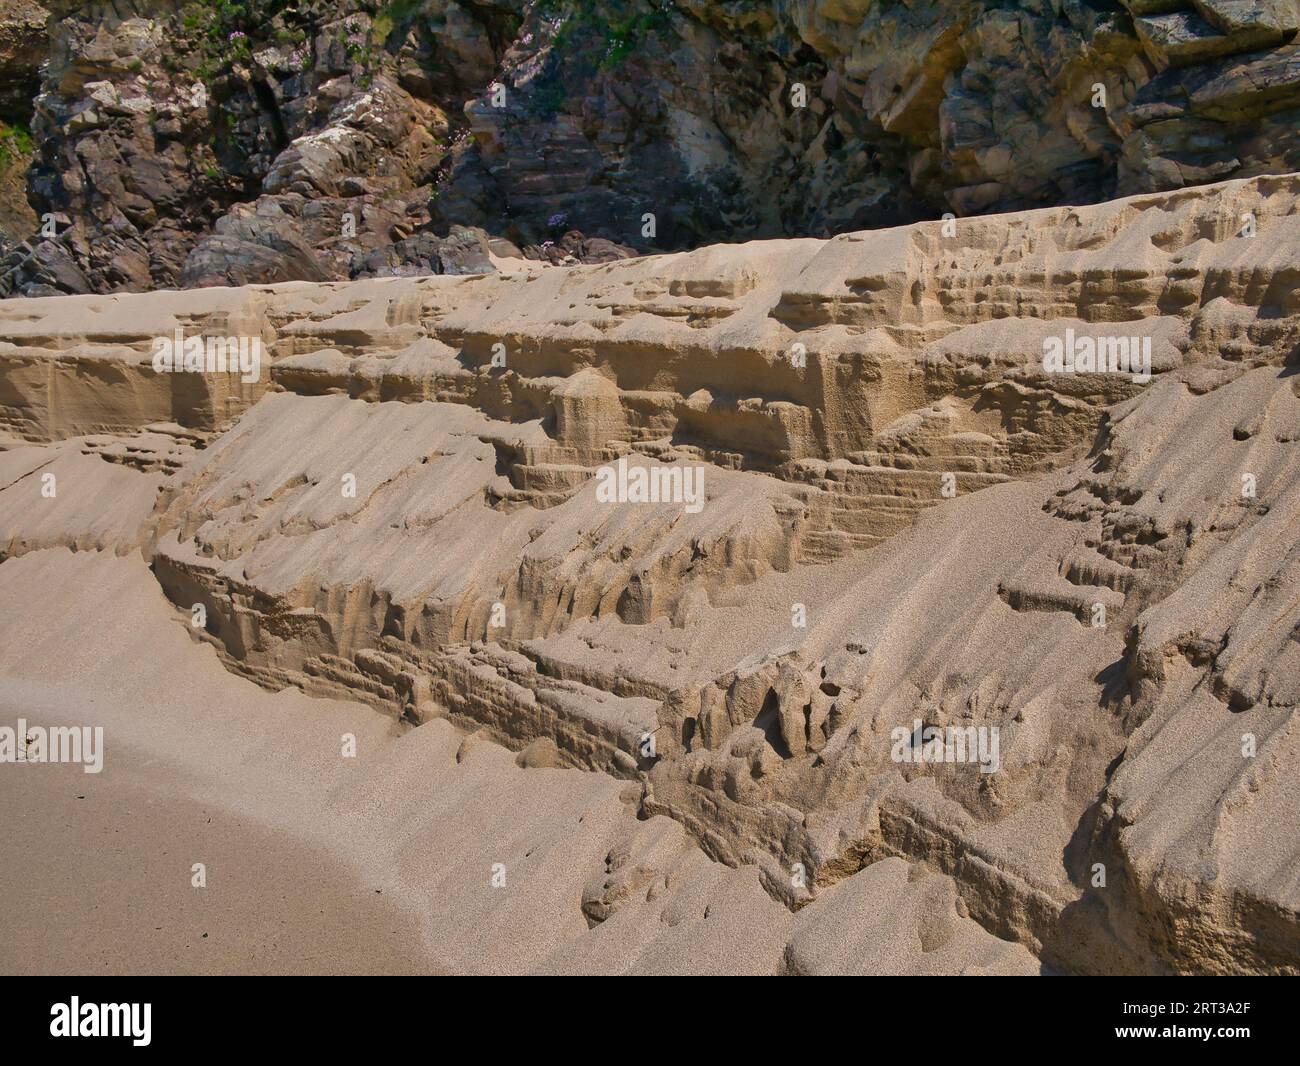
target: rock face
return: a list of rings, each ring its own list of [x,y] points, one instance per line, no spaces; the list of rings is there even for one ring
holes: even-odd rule
[[[390,55],[381,45],[385,29],[372,4],[285,4],[268,0],[211,11],[203,6],[132,0],[124,4],[53,3],[49,58],[32,125],[41,153],[31,172],[30,193],[36,210],[53,217],[57,235],[42,233],[9,255],[7,287],[29,294],[105,291],[337,278],[380,271],[372,253],[387,248],[397,272],[486,269],[486,258],[466,260],[462,241],[428,239],[420,248],[390,250],[427,221],[430,184],[447,150],[449,123],[442,106],[456,107],[489,77],[495,58],[484,26],[465,15],[454,26],[456,40],[435,48],[449,24],[412,31],[410,44],[425,43],[425,61],[441,68],[449,50],[463,50],[463,64],[431,81],[400,74],[406,51]],[[490,24],[508,12],[474,4]]]
[[[604,933],[530,956],[531,968],[681,968],[674,913],[700,899],[754,936],[753,967],[766,972],[875,971],[1300,972],[1297,530],[1300,526],[1299,177],[1255,178],[1107,203],[553,269],[523,262],[504,272],[6,301],[0,308],[0,539],[0,583],[23,605],[28,583],[70,565],[67,547],[145,561],[190,638],[263,687],[366,702],[427,736],[454,726],[515,749],[524,775],[576,770],[620,786],[637,814],[580,894],[586,924]],[[155,371],[152,353],[176,335],[257,341],[263,358],[251,374]],[[898,926],[842,923],[887,908]]]
[[[40,87],[39,69],[46,52],[45,24],[48,13],[41,6],[29,0],[12,0],[0,5],[0,260],[4,260],[11,245],[20,243],[36,230],[38,223],[27,201],[26,177],[33,155],[33,147],[27,127],[32,114],[32,101]]]
[[[33,0],[6,0],[0,7],[0,120],[24,122],[30,118],[33,99],[40,86],[39,68],[46,52],[45,26],[48,16],[47,10]]]
[[[47,54],[30,124],[39,151],[29,177],[30,201],[45,222],[0,261],[0,292],[33,295],[485,271],[500,257],[568,264],[762,237],[828,236],[869,226],[1067,204],[1300,168],[1299,2],[1038,0],[922,0],[904,5],[858,0],[769,0],[745,4],[679,0],[343,0],[329,4],[255,0],[219,8],[148,0],[85,3],[51,0]],[[32,104],[34,8],[7,4],[10,22],[0,24],[0,106]]]

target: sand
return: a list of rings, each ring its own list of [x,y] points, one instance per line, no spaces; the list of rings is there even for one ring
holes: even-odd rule
[[[99,931],[14,933],[10,968],[503,973],[1293,973],[1300,969],[1300,642],[1296,255],[1298,177],[1284,175],[1103,204],[962,221],[953,237],[935,223],[820,240],[761,242],[602,265],[499,274],[2,302],[0,329],[0,706],[7,717],[104,726],[106,768],[79,800],[63,789],[75,768],[0,765],[35,862],[4,868],[5,895],[30,891],[49,918],[98,903]],[[183,323],[187,331],[261,337],[267,357],[254,383],[154,373],[148,348]],[[1152,373],[1055,373],[1041,361],[1051,337],[1149,340]],[[603,469],[703,474],[703,500],[605,499]],[[920,729],[997,739],[994,762],[916,759]],[[212,853],[208,888],[187,887],[191,851]],[[1259,232],[1243,237],[1235,221],[1249,210]]]

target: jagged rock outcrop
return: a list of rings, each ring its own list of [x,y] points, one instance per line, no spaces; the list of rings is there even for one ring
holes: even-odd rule
[[[30,199],[44,222],[0,260],[0,292],[28,295],[480,271],[517,256],[563,265],[761,237],[828,236],[869,226],[1067,204],[1300,168],[1297,0],[1234,1],[938,0],[902,5],[859,0],[782,0],[737,4],[673,0],[354,0],[331,4],[253,0],[212,11],[197,4],[134,0],[112,4],[52,0],[48,57],[31,125],[38,153],[30,174]],[[18,82],[31,76],[28,36],[18,57],[0,68]]]
[[[869,924],[847,942],[825,930],[872,899],[917,917],[922,969],[1019,969],[1026,951],[1047,968],[1073,972],[1295,972],[1300,965],[1297,799],[1295,530],[1300,527],[1298,177],[1283,175],[1070,208],[554,269],[521,261],[504,273],[9,301],[0,306],[0,467],[0,581],[24,560],[73,547],[144,557],[193,638],[263,687],[365,701],[421,731],[451,723],[517,749],[526,773],[561,765],[624,781],[650,829],[580,893],[586,922],[618,928],[656,958],[648,932],[674,864],[738,867],[795,917],[762,947],[768,970],[876,969],[908,954]],[[264,357],[253,375],[155,371],[151,351],[180,329],[184,336],[257,339]],[[926,755],[931,730],[959,733],[963,759]],[[1053,347],[1102,359],[1070,368],[1052,361]],[[585,940],[563,958],[598,967]]]
[[[466,107],[476,140],[456,149],[451,179],[435,209],[448,220],[543,234],[552,217],[641,246],[644,212],[656,214],[655,246],[672,247],[757,236],[833,233],[913,219],[1089,201],[1136,191],[1175,188],[1230,176],[1295,169],[1300,163],[1291,134],[1298,89],[1291,53],[1300,15],[1296,4],[1037,2],[1013,5],[959,0],[906,5],[804,1],[757,4],[554,1],[533,4],[498,78],[509,91],[503,100],[480,97]]]
[[[39,69],[46,52],[45,31],[48,11],[34,0],[7,0],[0,8],[0,120],[25,124],[31,117],[32,101],[40,85]]]
[[[454,74],[441,70],[421,80],[410,49],[389,54],[381,45],[391,19],[377,18],[375,3],[292,5],[266,0],[212,10],[196,5],[134,0],[123,6],[56,2],[52,6],[50,54],[32,128],[41,152],[31,174],[31,198],[38,211],[54,216],[56,235],[43,231],[8,255],[6,287],[31,295],[348,277],[361,273],[489,269],[486,258],[467,259],[457,241],[405,250],[400,242],[428,221],[429,187],[447,150],[451,128],[443,107],[454,108],[488,79],[496,56],[480,17],[494,26],[509,10],[471,5],[450,21],[411,32],[431,65],[459,56]],[[389,270],[372,256],[389,248]]]

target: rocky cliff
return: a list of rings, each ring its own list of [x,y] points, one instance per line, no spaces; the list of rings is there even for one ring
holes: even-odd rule
[[[524,774],[568,766],[636,813],[596,866],[551,857],[591,929],[621,929],[661,964],[686,898],[752,934],[757,968],[804,972],[885,965],[834,932],[879,906],[907,915],[887,956],[910,968],[1288,974],[1300,971],[1300,760],[1299,522],[1300,178],[1259,177],[1112,202],[808,239],[769,241],[561,269],[516,260],[497,273],[8,300],[0,308],[0,579],[15,619],[72,565],[130,584],[152,626],[170,623],[261,687],[367,702],[436,746],[427,772],[443,782],[458,735],[476,733],[515,750]],[[248,375],[157,369],[158,342],[177,335],[255,341],[264,356]],[[980,763],[923,756],[932,729],[995,739]],[[658,503],[610,480],[617,471],[666,487]],[[747,889],[716,898],[722,870],[744,871]],[[567,947],[596,969],[601,938]],[[1121,340],[1139,363],[1107,365]],[[1053,364],[1062,345],[1095,358]],[[497,802],[471,789],[463,813]]]
[[[520,255],[552,263],[611,261],[631,254],[766,237],[819,236],[922,219],[1068,204],[1299,168],[1300,0],[1129,0],[1037,0],[1017,4],[986,0],[772,0],[737,3],[652,0],[340,0],[336,3],[228,0],[214,6],[164,0],[52,1],[45,8],[6,2],[0,30],[0,109],[29,131],[35,152],[27,188],[41,228],[28,215],[0,269],[0,291],[30,295],[481,271]]]

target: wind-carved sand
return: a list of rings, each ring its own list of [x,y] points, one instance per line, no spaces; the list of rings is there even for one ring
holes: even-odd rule
[[[0,699],[8,716],[106,724],[105,800],[148,768],[160,793],[238,813],[266,839],[330,856],[336,882],[385,890],[329,896],[341,922],[373,921],[397,931],[362,956],[287,948],[255,968],[649,972],[1300,972],[1300,536],[1300,177],[1285,175],[1113,202],[810,240],[761,242],[583,268],[0,302]],[[176,333],[260,338],[261,379],[153,371],[151,342]],[[1045,372],[1043,350],[1069,331],[1106,349],[1118,337],[1149,342],[1151,375]],[[701,472],[704,504],[608,502],[600,470],[623,467]],[[997,738],[992,762],[928,762],[912,737],[917,726]],[[40,767],[2,767],[6,791],[23,789]],[[167,955],[171,969],[205,968],[193,945]],[[147,837],[160,815],[146,809],[126,828]],[[124,946],[110,965],[138,969],[146,956]],[[338,756],[343,732],[363,739],[355,760]],[[169,885],[156,904],[173,916],[184,905]],[[212,965],[239,969],[238,940]],[[77,884],[60,881],[49,898],[76,899]],[[188,853],[165,876],[189,878]],[[84,839],[89,870],[102,840]]]

